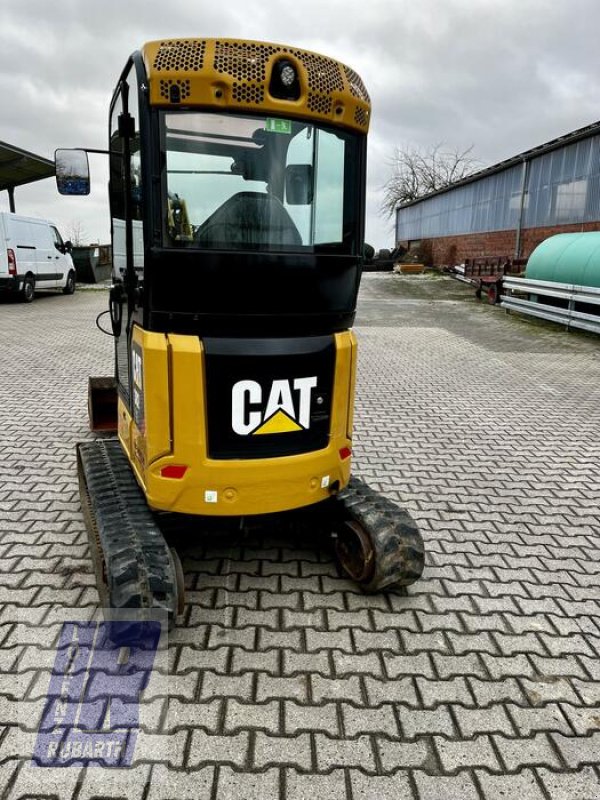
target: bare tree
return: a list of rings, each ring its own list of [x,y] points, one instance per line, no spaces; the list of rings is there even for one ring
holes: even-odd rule
[[[66,235],[73,245],[74,246],[83,246],[88,237],[87,232],[81,220],[77,219],[73,219],[66,227]]]
[[[463,151],[446,149],[443,142],[426,149],[408,146],[397,147],[391,162],[392,174],[384,186],[384,199],[381,209],[383,214],[388,217],[392,216],[397,205],[411,201],[444,187],[467,176],[481,167],[481,162],[472,156],[473,145]]]

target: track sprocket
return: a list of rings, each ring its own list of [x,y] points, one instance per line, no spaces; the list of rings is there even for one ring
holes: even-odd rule
[[[416,523],[407,511],[373,490],[361,479],[352,477],[347,487],[337,495],[336,502],[341,505],[340,523],[337,530],[336,551],[343,569],[367,592],[376,592],[386,588],[411,585],[421,577],[424,566],[424,543]]]

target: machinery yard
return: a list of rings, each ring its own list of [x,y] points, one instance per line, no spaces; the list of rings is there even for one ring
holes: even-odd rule
[[[406,590],[368,596],[340,573],[329,544],[299,530],[294,536],[273,527],[244,535],[203,533],[191,526],[176,537],[187,584],[184,616],[170,634],[167,661],[141,702],[148,712],[131,768],[114,770],[75,766],[41,769],[31,766],[32,744],[54,657],[59,613],[89,619],[99,604],[77,485],[75,444],[90,437],[86,409],[88,376],[113,372],[112,340],[94,328],[94,318],[108,306],[106,290],[78,291],[74,296],[40,295],[32,305],[1,303],[0,460],[0,797],[12,800],[34,797],[86,800],[96,798],[293,800],[317,795],[325,800],[494,800],[517,795],[525,800],[596,800],[600,795],[600,634],[598,500],[600,493],[600,339],[517,317],[476,301],[471,289],[448,278],[371,273],[363,276],[356,324],[359,352],[353,471],[413,515],[425,540],[426,562],[422,579]]]

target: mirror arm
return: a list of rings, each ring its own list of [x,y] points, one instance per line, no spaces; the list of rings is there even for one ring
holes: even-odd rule
[[[115,151],[101,149],[83,148],[79,148],[82,150],[86,152],[87,153],[107,155],[116,155]]]

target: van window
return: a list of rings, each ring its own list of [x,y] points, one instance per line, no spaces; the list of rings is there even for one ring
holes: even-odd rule
[[[53,226],[51,226],[51,231],[55,248],[59,251],[64,253],[65,249],[63,240],[58,230]]]

